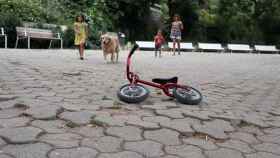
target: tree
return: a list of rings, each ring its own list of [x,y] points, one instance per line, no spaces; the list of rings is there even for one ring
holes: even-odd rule
[[[0,1],[0,14],[3,15],[12,15],[19,18],[24,21],[34,22],[38,22],[42,20],[43,18],[42,14],[43,14],[42,10],[41,9],[41,5],[40,1],[36,0],[14,0],[10,1]]]

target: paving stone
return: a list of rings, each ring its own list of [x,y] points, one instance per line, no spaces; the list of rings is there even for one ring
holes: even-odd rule
[[[275,116],[270,120],[265,122],[268,124],[273,127],[278,127],[279,129],[280,125],[280,118],[278,115],[277,117]]]
[[[214,144],[214,143],[210,141],[206,141],[205,139],[191,138],[185,138],[187,139],[183,139],[184,144],[196,146],[202,149],[207,150],[215,150],[219,148]]]
[[[128,126],[124,126],[126,127],[109,127],[106,131],[107,134],[109,135],[118,137],[128,141],[135,141],[142,140],[142,135],[141,137],[142,130],[136,127]]]
[[[189,145],[182,145],[180,146],[167,146],[165,149],[167,153],[180,156],[186,158],[190,157],[191,158],[206,158],[203,155],[202,150],[197,147]]]
[[[143,121],[141,118],[141,117],[150,116],[150,113],[143,112],[137,111],[137,114],[133,115],[129,114],[130,115],[119,115],[113,116],[113,120],[115,121],[118,120],[119,122],[124,123],[128,125],[135,126],[146,129],[158,129],[161,127],[157,124],[159,123],[155,123],[147,121]]]
[[[26,110],[26,108],[35,108],[39,106],[44,106],[57,105],[55,104],[51,101],[43,101],[38,99],[30,98],[24,96],[24,99],[22,96],[19,101],[18,99],[18,103],[25,105],[24,109]],[[30,94],[25,94],[28,95]]]
[[[141,127],[145,129],[158,129],[161,127],[157,124],[159,123],[147,122],[149,121],[143,121],[139,118],[135,119],[126,120],[126,122],[128,125]]]
[[[184,118],[183,113],[182,115],[182,110],[179,108],[175,108],[175,109],[159,110],[157,110],[155,111],[157,115],[164,116],[174,119],[180,119]]]
[[[62,108],[57,106],[49,105],[47,106],[43,105],[45,106],[32,107],[28,109],[24,112],[24,114],[32,117],[36,119],[40,119],[44,120],[51,119],[55,119],[57,114],[61,111],[62,111]]]
[[[157,158],[179,158],[179,157],[171,155],[167,155],[165,156],[161,157],[163,156],[159,157],[154,157]]]
[[[45,142],[54,146],[57,148],[67,148],[78,147],[79,145],[79,141],[83,138],[80,136],[75,134],[69,133],[65,133],[61,134],[46,134],[40,137],[39,140],[43,142]]]
[[[67,50],[61,50],[60,54],[47,52],[58,52],[50,50],[29,50],[26,55],[25,50],[0,50],[0,94],[21,97],[11,101],[0,102],[0,119],[7,119],[12,120],[22,116],[23,111],[50,105],[65,106],[66,111],[81,111],[92,112],[97,116],[95,110],[106,111],[110,117],[102,121],[108,124],[116,126],[124,126],[134,117],[126,117],[129,119],[123,119],[118,115],[132,115],[142,120],[136,119],[137,124],[132,126],[140,126],[141,133],[144,135],[143,127],[148,127],[143,122],[161,123],[174,119],[196,118],[200,120],[201,126],[208,127],[213,133],[217,131],[216,135],[225,134],[226,140],[216,140],[210,138],[208,142],[220,143],[229,139],[250,144],[251,147],[264,143],[279,145],[278,138],[280,131],[276,129],[272,130],[272,127],[279,127],[279,93],[280,89],[279,80],[279,63],[277,58],[273,55],[259,57],[250,55],[238,55],[230,56],[221,54],[218,56],[214,54],[200,55],[191,53],[186,57],[182,56],[173,58],[166,58],[162,60],[146,60],[152,58],[152,53],[139,54],[138,62],[140,70],[144,72],[147,78],[164,73],[172,73],[176,69],[180,74],[182,81],[196,80],[190,84],[202,88],[205,99],[202,106],[184,106],[177,104],[173,101],[167,101],[165,96],[155,96],[149,101],[152,105],[121,105],[122,109],[110,109],[117,100],[114,90],[124,82],[120,77],[123,71],[121,66],[101,64],[100,52],[87,55],[88,60],[82,63]],[[50,134],[56,134],[69,132],[81,135],[84,139],[96,139],[104,136],[103,132],[110,127],[101,127],[104,131],[91,129],[95,122],[84,127],[82,123],[78,128],[59,128],[69,122],[59,118],[62,123],[49,123],[34,121],[30,125],[35,126]],[[227,131],[223,123],[210,124],[214,118],[227,121],[236,129]],[[250,156],[270,157],[269,152],[258,152],[254,154],[243,154],[243,158]],[[178,141],[181,146],[187,138],[175,130],[170,130],[178,134],[174,139]],[[196,145],[203,142],[194,141],[183,145],[192,145],[206,151],[203,147]],[[81,76],[64,76],[63,72],[75,73],[80,72]],[[192,71],[192,67],[181,66],[190,61],[197,71]],[[12,107],[16,103],[22,103],[28,105],[25,107]],[[22,122],[17,122],[8,127],[18,127]],[[157,63],[161,66],[161,71],[155,71]],[[199,137],[201,133],[195,133],[193,139]],[[166,135],[164,141],[173,142]],[[243,118],[242,123],[238,122],[237,118]],[[223,157],[234,157],[231,153]],[[111,158],[111,154],[119,155],[116,153],[107,153]],[[166,154],[166,156],[184,157]],[[134,107],[127,110],[126,106]],[[154,121],[150,118],[145,117],[154,117]],[[191,76],[197,76],[193,80]],[[145,130],[146,133],[153,130]],[[108,84],[107,80],[113,81]],[[43,97],[34,98],[39,95]],[[139,153],[140,157],[145,157]],[[0,136],[6,141],[5,137]],[[102,100],[102,98],[111,100]],[[259,153],[267,153],[263,155]]]
[[[263,131],[267,134],[278,135],[280,135],[280,128],[268,128],[270,129],[266,129]]]
[[[208,158],[226,158],[224,157],[231,158],[243,158],[243,157],[241,153],[241,152],[234,150],[222,148],[220,148],[220,149],[212,151],[205,151],[206,156],[208,156]]]
[[[0,140],[0,147],[6,145],[6,143],[1,137]]]
[[[245,127],[240,127],[242,128],[238,129],[240,132],[244,132],[252,134],[256,136],[264,135],[264,134],[260,129],[259,127],[253,126],[243,126]]]
[[[14,106],[17,102],[17,100],[12,100],[10,101],[0,102],[0,109],[4,110],[5,109],[9,109],[14,108]]]
[[[132,118],[135,117],[143,118],[144,117],[150,117],[155,116],[154,112],[149,110],[145,110],[137,109],[139,110],[131,111],[132,112],[128,115],[130,116],[129,120],[132,116]]]
[[[41,96],[43,97],[37,97],[37,95],[36,95],[37,99],[44,101],[50,101],[55,103],[59,103],[63,102],[64,98],[63,97],[59,97],[55,96],[49,97]],[[38,93],[34,93],[36,94]]]
[[[216,119],[220,119],[233,122],[237,124],[239,124],[241,122],[242,118],[241,116],[237,116],[232,112],[228,112],[224,113],[220,113],[210,114],[209,117]]]
[[[81,95],[80,92],[76,93],[78,92],[72,93],[74,92],[67,94],[68,93],[59,94],[58,96],[62,97],[66,99],[78,99],[82,97],[82,93]]]
[[[279,155],[275,155],[270,153],[262,152],[256,152],[258,153],[250,154],[246,155],[246,158],[280,158],[280,156]]]
[[[17,117],[22,114],[23,110],[15,108],[11,108],[13,109],[6,109],[0,110],[0,119],[5,119]]]
[[[51,150],[51,146],[46,144],[40,143],[36,143],[34,144],[15,145],[10,145],[6,146],[3,148],[2,149],[3,152],[13,156],[17,158],[47,158],[47,153]]]
[[[37,128],[31,127],[20,127],[18,128],[4,128],[0,129],[0,136],[6,139],[11,143],[27,143],[36,141],[36,137],[43,131]]]
[[[255,136],[251,134],[242,132],[233,132],[235,133],[230,133],[229,136],[231,139],[238,140],[245,142],[249,144],[255,144],[259,143],[259,139],[258,141]]]
[[[205,121],[203,125],[195,124],[193,126],[194,130],[200,133],[206,134],[214,138],[219,139],[227,139],[228,137],[228,135],[224,133],[227,132],[231,132],[235,130],[230,124],[229,122],[221,120],[213,120],[215,121],[206,122]]]
[[[18,96],[12,95],[1,95],[0,93],[0,102],[2,102],[16,99]]]
[[[143,140],[145,141],[131,142],[126,142],[124,145],[124,147],[126,150],[133,151],[140,153],[145,157],[160,157],[164,155],[164,153],[162,149],[163,145],[159,143],[154,142],[149,140]]]
[[[265,143],[261,143],[263,144],[259,144],[252,147],[254,148],[258,151],[267,152],[280,155],[280,149],[279,151],[280,146],[279,144]]]
[[[250,124],[263,128],[266,128],[271,126],[269,125],[262,120],[262,119],[263,118],[258,115],[254,113],[250,114],[245,115],[243,119],[242,120],[247,123]]]
[[[92,119],[92,118],[94,115],[93,113],[84,111],[79,111],[81,112],[64,112],[60,115],[60,119],[61,118],[65,120],[70,121],[78,125],[80,125],[89,124]]]
[[[194,130],[191,128],[192,124],[199,124],[199,121],[189,118],[184,118],[186,119],[172,119],[174,120],[164,122],[160,124],[163,127],[178,131],[179,132],[184,135],[190,136],[191,135],[194,133]]]
[[[72,133],[76,133],[83,136],[84,137],[96,138],[97,137],[103,137],[104,135],[104,129],[100,127],[95,127],[86,126],[82,127],[78,127],[71,130]]]
[[[7,155],[1,154],[0,153],[0,158],[12,158],[12,157]]]
[[[280,116],[280,109],[272,109],[274,110],[270,111],[271,114],[276,116]]]
[[[49,158],[95,158],[97,157],[97,153],[98,153],[96,150],[88,148],[82,147],[78,147],[80,148],[63,149],[58,149],[54,150],[49,154]]]
[[[47,120],[49,121],[41,120],[36,120],[31,123],[32,127],[33,126],[41,129],[48,133],[65,133],[66,129],[67,131],[66,123],[65,121],[59,120]]]
[[[106,137],[92,138],[88,138],[83,140],[81,144],[83,145],[81,146],[91,147],[89,148],[94,148],[101,152],[116,152],[121,151],[121,146],[122,140],[118,138],[109,136],[104,136]]]
[[[127,151],[122,151],[124,152],[114,153],[113,153],[108,154],[110,153],[99,154],[101,155],[97,158],[145,158],[139,154],[135,152]]]
[[[183,113],[184,116],[187,117],[195,118],[203,121],[208,121],[212,119],[208,116],[212,113],[208,111],[198,111],[188,110],[184,110]]]
[[[164,103],[166,104],[162,104],[150,105],[142,105],[141,107],[144,109],[159,110],[165,110],[165,109],[178,107],[178,105],[174,104],[168,104]]]
[[[49,92],[41,92],[37,93],[37,96],[44,97],[52,97],[56,95],[56,93],[48,91]]]
[[[93,120],[95,124],[102,126],[123,126],[125,125],[125,121],[124,120],[116,119],[111,116],[105,115],[99,115],[95,117],[94,118]]]
[[[247,154],[255,152],[255,150],[253,150],[253,149],[249,147],[249,145],[243,142],[235,140],[229,140],[223,143],[217,143],[218,146],[231,149],[237,150],[243,153],[246,153]]]
[[[16,117],[18,118],[4,119],[0,119],[0,127],[5,128],[11,128],[18,127],[22,127],[27,125],[28,122],[29,124],[30,119],[26,117]]]
[[[262,136],[261,136],[256,137],[263,142],[269,143],[273,143],[278,144],[280,145],[280,135],[264,135]]]
[[[147,122],[162,123],[167,122],[171,120],[170,118],[161,116],[152,116],[150,117],[143,117],[142,120]]]
[[[100,106],[99,105],[85,104],[77,104],[79,105],[75,104],[63,104],[62,107],[67,110],[70,111],[79,111],[86,110],[90,110],[94,111],[100,109]]]
[[[179,139],[179,134],[178,132],[167,129],[159,129],[161,130],[145,131],[144,133],[144,137],[147,139],[153,140],[157,142],[161,143],[165,145],[180,145],[181,143]]]

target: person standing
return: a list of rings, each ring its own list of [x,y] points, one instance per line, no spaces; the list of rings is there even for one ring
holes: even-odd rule
[[[157,53],[159,52],[159,57],[161,57],[161,50],[163,43],[164,45],[165,40],[162,34],[162,31],[160,30],[158,30],[157,34],[154,38],[155,46],[155,57],[157,57]]]
[[[84,60],[84,53],[85,45],[88,34],[88,26],[83,15],[78,15],[76,18],[74,25],[75,37],[75,44],[78,48],[79,49],[80,59],[83,60]]]
[[[177,14],[175,14],[173,18],[172,26],[171,27],[171,31],[170,38],[172,39],[173,43],[173,50],[172,48],[173,55],[175,55],[176,45],[177,42],[178,53],[180,56],[180,43],[182,38],[181,35],[183,33],[181,33],[184,28],[184,27],[179,15]]]

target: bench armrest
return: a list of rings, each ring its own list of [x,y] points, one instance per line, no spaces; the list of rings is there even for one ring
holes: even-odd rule
[[[1,26],[1,35],[5,35],[4,30],[3,26],[2,28]]]

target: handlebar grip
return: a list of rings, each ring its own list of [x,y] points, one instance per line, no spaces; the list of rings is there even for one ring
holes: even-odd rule
[[[133,54],[136,50],[137,48],[138,50],[139,46],[138,44],[135,44],[133,48],[131,50],[129,54],[131,55],[129,56],[133,55]]]

